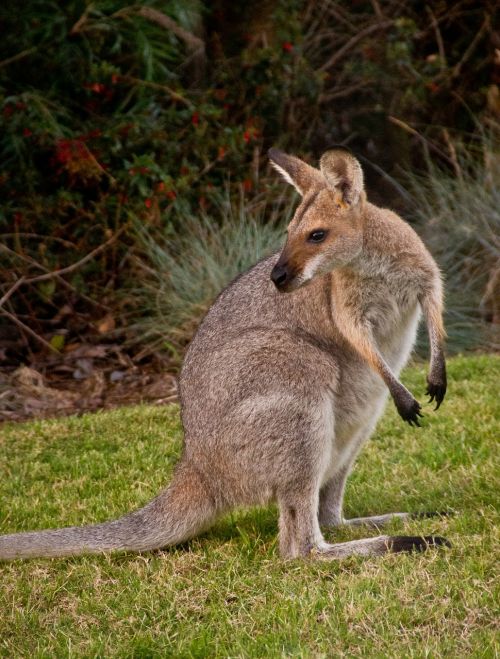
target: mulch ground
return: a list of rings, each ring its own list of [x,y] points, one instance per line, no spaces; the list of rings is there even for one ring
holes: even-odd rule
[[[171,365],[166,358],[160,354],[149,355],[145,360],[140,352],[134,353],[115,343],[82,343],[63,353],[53,355],[44,353],[33,355],[23,363],[4,363],[0,371],[0,421],[19,421],[34,418],[44,418],[74,414],[101,409],[105,409],[142,402],[147,402],[159,405],[177,401],[177,387],[176,378]]]

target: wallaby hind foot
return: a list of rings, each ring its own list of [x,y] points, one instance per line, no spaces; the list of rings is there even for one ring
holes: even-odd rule
[[[317,512],[318,499],[313,495],[307,498],[297,497],[296,493],[291,493],[280,497],[280,551],[282,556],[286,558],[307,557],[324,560],[341,559],[351,555],[378,556],[388,553],[423,551],[431,547],[441,546],[452,547],[448,540],[439,536],[393,536],[383,535],[372,538],[365,538],[347,542],[331,544],[325,541],[319,527]],[[407,518],[407,513],[397,513],[369,518],[358,518],[354,520],[346,520],[347,525],[351,521],[355,522],[353,526],[367,523],[376,527],[384,524],[397,516]],[[304,487],[301,493],[306,493],[308,488]]]
[[[354,527],[365,526],[378,529],[385,527],[395,520],[412,521],[410,520],[425,519],[439,517],[445,517],[453,515],[453,511],[429,511],[425,512],[414,513],[410,512],[399,512],[387,513],[378,515],[343,519],[334,523],[327,524],[323,524],[323,526],[334,528],[342,526],[352,526]]]
[[[438,536],[392,536],[382,535],[372,538],[363,539],[341,543],[331,544],[326,543],[312,550],[312,558],[319,560],[339,560],[353,555],[368,556],[380,556],[387,553],[416,552],[424,551],[431,547],[451,547],[451,543],[445,538]]]

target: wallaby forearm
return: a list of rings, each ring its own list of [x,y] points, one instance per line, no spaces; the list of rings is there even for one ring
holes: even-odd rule
[[[429,374],[427,378],[427,393],[430,397],[430,402],[436,400],[436,410],[440,406],[445,396],[447,385],[446,366],[443,346],[446,333],[443,324],[442,313],[443,315],[442,287],[440,278],[436,277],[435,283],[432,289],[421,296],[420,301],[423,313],[427,326],[431,353]]]
[[[341,319],[336,321],[339,328],[350,344],[368,364],[382,379],[388,388],[392,398],[401,417],[412,425],[420,425],[417,417],[422,416],[420,412],[421,406],[411,393],[398,379],[379,351],[368,323],[354,319],[344,312]]]

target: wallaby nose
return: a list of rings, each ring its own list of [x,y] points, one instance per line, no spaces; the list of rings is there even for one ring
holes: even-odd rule
[[[271,279],[277,288],[281,288],[286,283],[289,278],[289,272],[287,264],[282,265],[276,264],[273,269],[271,273]]]

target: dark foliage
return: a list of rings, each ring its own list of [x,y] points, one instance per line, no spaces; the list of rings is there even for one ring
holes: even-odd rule
[[[332,0],[242,3],[152,0],[136,5],[115,0],[85,1],[28,0],[21,5],[7,0],[0,11],[2,38],[0,60],[1,148],[0,187],[4,202],[0,212],[2,296],[20,276],[30,278],[68,266],[105,243],[107,247],[73,271],[20,286],[0,308],[10,328],[13,317],[61,348],[64,333],[70,338],[87,331],[91,320],[111,312],[127,323],[128,306],[115,293],[134,282],[133,254],[139,249],[131,229],[133,224],[182,230],[176,218],[208,211],[216,202],[221,187],[250,196],[266,190],[266,149],[275,144],[313,158],[332,142],[347,144],[363,157],[369,184],[384,198],[395,191],[380,174],[424,165],[422,145],[452,170],[454,133],[473,135],[476,124],[499,112],[498,75],[494,55],[500,43],[493,29],[495,3],[466,1],[430,3],[362,0],[348,4]],[[26,345],[35,345],[23,327]]]

